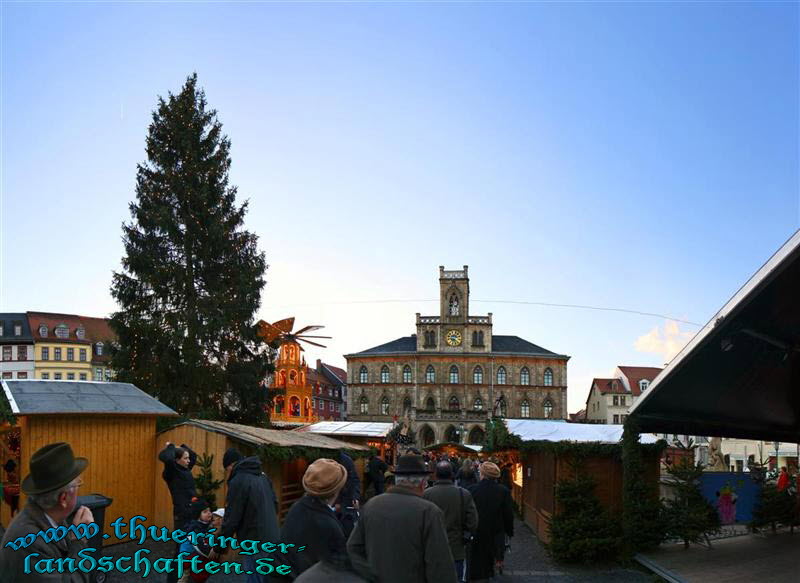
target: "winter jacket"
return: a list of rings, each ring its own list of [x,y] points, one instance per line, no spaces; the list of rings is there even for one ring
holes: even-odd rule
[[[283,559],[284,563],[292,566],[292,573],[297,576],[319,561],[328,559],[335,555],[341,555],[346,553],[346,541],[342,527],[330,507],[318,498],[306,495],[292,505],[284,522],[281,532],[280,541],[306,547],[302,552],[290,552]]]
[[[205,537],[197,537],[197,545],[194,545],[188,535],[185,541],[180,544],[179,552],[186,552],[191,554],[196,553],[207,557],[211,549]],[[203,522],[199,520],[192,520],[183,526],[181,530],[187,533],[195,532],[200,533],[207,533],[210,527],[210,523]]]
[[[176,520],[174,527],[178,528],[188,520],[189,508],[192,498],[196,496],[195,482],[192,471],[198,456],[185,444],[180,446],[189,452],[190,459],[188,467],[181,466],[175,459],[175,445],[171,444],[159,453],[159,459],[164,465],[162,476],[168,487],[171,494],[173,505],[173,516]]]
[[[464,537],[465,533],[475,534],[478,526],[478,514],[471,495],[466,489],[455,486],[451,480],[440,480],[422,494],[424,498],[436,504],[443,512],[448,539],[454,560],[461,560],[465,558]]]
[[[477,484],[478,480],[475,475],[475,471],[467,473],[460,469],[459,469],[455,476],[457,484],[461,487],[467,489]]]
[[[0,550],[0,583],[89,583],[91,575],[78,570],[73,573],[38,573],[33,570],[34,563],[39,560],[69,558],[78,559],[78,553],[87,547],[87,539],[75,539],[70,535],[57,542],[46,542],[39,536],[30,546],[16,550],[6,546],[7,542],[52,528],[43,510],[30,500],[25,507],[11,522],[2,539]],[[31,564],[31,573],[25,574],[25,557],[33,553],[39,554]]]
[[[239,540],[250,539],[265,542],[279,542],[279,530],[277,516],[277,501],[271,481],[263,472],[260,461],[255,455],[243,459],[234,465],[228,482],[224,516],[220,534],[224,536],[235,536]]]
[[[443,513],[436,505],[406,487],[396,486],[389,489],[386,493],[372,498],[365,504],[360,519],[346,546],[354,567],[361,575],[374,574],[381,583],[456,583],[456,574],[445,527]]]
[[[489,579],[493,574],[495,560],[502,558],[498,541],[503,540],[506,535],[510,537],[514,534],[514,520],[511,496],[507,488],[493,479],[483,479],[470,490],[477,510],[479,519],[477,532],[471,548],[469,572],[471,577],[475,579]]]
[[[295,583],[365,583],[369,580],[363,578],[350,568],[335,564],[328,561],[321,561],[304,571],[295,581]]]
[[[386,463],[378,457],[373,457],[368,463],[368,472],[370,479],[373,484],[384,483],[384,475],[388,468]]]
[[[340,452],[338,461],[347,471],[347,480],[337,499],[337,503],[341,505],[343,512],[347,506],[351,506],[353,500],[360,500],[361,496],[361,486],[358,474],[352,458],[344,452]]]

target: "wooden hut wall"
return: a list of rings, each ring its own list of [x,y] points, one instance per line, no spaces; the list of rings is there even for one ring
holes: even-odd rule
[[[528,453],[523,462],[523,519],[544,543],[549,541],[548,525],[550,519],[557,509],[555,498],[555,487],[558,481],[574,476],[572,456],[564,455],[559,456],[546,452]],[[603,507],[616,515],[622,514],[623,483],[623,469],[621,459],[609,457],[592,457],[584,460],[581,467],[596,480],[595,494]],[[659,477],[659,456],[652,456],[644,460],[645,480],[652,484],[655,493]]]
[[[545,452],[527,453],[522,459],[523,469],[523,486],[521,510],[525,521],[543,542],[549,541],[548,525],[551,517],[555,510],[555,495],[556,463],[555,456],[551,453]]]
[[[21,477],[28,476],[30,457],[35,451],[48,444],[64,441],[70,444],[76,456],[88,458],[90,464],[82,476],[84,484],[79,491],[79,495],[95,493],[112,498],[114,502],[106,509],[104,532],[111,535],[106,544],[119,543],[108,524],[120,515],[127,519],[135,515],[151,516],[153,512],[152,492],[157,470],[153,438],[156,432],[156,420],[153,416],[64,415],[20,416],[21,438]],[[25,499],[22,495],[20,502],[22,508]]]

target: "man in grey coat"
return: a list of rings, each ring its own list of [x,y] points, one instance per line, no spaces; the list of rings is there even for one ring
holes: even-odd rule
[[[454,485],[452,465],[448,460],[437,463],[436,470],[436,483],[425,491],[422,497],[435,503],[443,512],[451,551],[453,555],[458,580],[462,582],[466,581],[465,558],[465,537],[474,535],[478,526],[478,513],[471,495],[467,490]]]
[[[347,548],[354,567],[368,579],[376,579],[381,583],[456,583],[456,576],[442,512],[436,505],[422,497],[428,471],[422,457],[417,455],[406,455],[399,458],[395,471],[396,483],[388,491],[369,500],[364,507],[360,519],[347,544]]]
[[[54,443],[37,450],[30,459],[30,475],[23,480],[21,488],[28,498],[25,508],[13,519],[0,544],[0,583],[88,583],[91,575],[78,570],[73,573],[40,573],[35,570],[36,562],[57,559],[78,559],[78,553],[87,547],[87,541],[70,534],[59,541],[47,542],[39,535],[30,546],[16,550],[6,544],[25,536],[61,526],[67,526],[67,519],[76,507],[78,489],[82,483],[79,476],[88,465],[88,459],[75,457],[68,443]],[[77,525],[95,522],[91,512],[86,506],[80,506],[70,524]],[[25,573],[27,556],[32,556],[28,561],[29,573]]]

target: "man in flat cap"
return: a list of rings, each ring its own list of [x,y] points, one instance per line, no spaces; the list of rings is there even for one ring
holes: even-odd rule
[[[376,576],[381,583],[456,583],[457,579],[442,512],[435,504],[422,497],[429,471],[420,455],[406,455],[400,457],[395,472],[395,485],[382,494],[374,497],[365,504],[359,521],[348,541],[347,547],[354,567],[367,578],[372,579]]]
[[[479,468],[480,482],[470,489],[478,514],[478,528],[472,546],[469,562],[469,580],[476,582],[487,581],[493,576],[496,565],[501,571],[505,548],[505,537],[514,535],[513,508],[510,490],[498,482],[501,472],[497,465],[491,462],[484,462]]]
[[[67,526],[66,520],[75,509],[77,501],[77,490],[82,484],[80,475],[88,465],[88,459],[74,456],[72,449],[68,443],[54,443],[35,451],[30,461],[30,473],[21,484],[21,489],[28,497],[25,508],[14,518],[0,543],[0,583],[89,583],[90,574],[79,571],[72,573],[37,573],[33,567],[37,561],[51,559],[72,558],[77,559],[79,551],[87,547],[87,540],[75,538],[73,533],[58,541],[48,542],[38,536],[30,546],[16,550],[6,546],[6,542],[60,526]],[[88,507],[80,506],[71,522],[72,525],[89,524],[95,521]],[[25,558],[33,553],[39,553],[29,561],[31,573],[25,574]]]

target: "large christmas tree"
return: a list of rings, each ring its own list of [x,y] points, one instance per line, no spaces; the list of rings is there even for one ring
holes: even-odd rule
[[[204,92],[197,87],[197,74],[190,76],[178,94],[159,99],[146,140],[147,161],[137,166],[136,200],[129,205],[133,221],[123,226],[125,254],[122,260],[123,271],[114,273],[111,292],[120,307],[111,320],[119,340],[111,362],[120,380],[132,382],[185,416],[219,417],[242,422],[263,422],[266,391],[259,385],[269,366],[268,353],[255,334],[254,315],[259,306],[266,265],[264,254],[258,251],[256,235],[242,229],[248,203],[236,204],[237,187],[229,185],[230,145],[214,110],[208,108]]]

